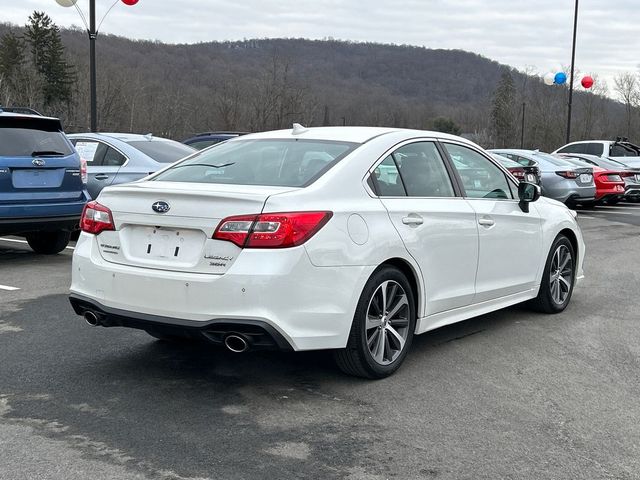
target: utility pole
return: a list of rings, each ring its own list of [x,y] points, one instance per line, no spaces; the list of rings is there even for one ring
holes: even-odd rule
[[[524,141],[525,121],[525,114],[526,102],[522,102],[522,108],[521,129],[521,137],[520,148],[523,149],[524,147]]]
[[[568,113],[567,118],[566,141],[567,144],[570,143],[571,130],[572,108],[573,85],[574,83],[574,67],[575,59],[576,41],[577,31],[578,9],[579,0],[575,0],[575,9],[574,18],[573,33],[572,52],[571,65],[569,87]]]
[[[97,85],[96,62],[96,39],[97,35],[96,24],[96,9],[95,0],[90,0],[89,12],[90,16],[90,23],[88,32],[90,41],[90,90],[91,132],[97,132]]]

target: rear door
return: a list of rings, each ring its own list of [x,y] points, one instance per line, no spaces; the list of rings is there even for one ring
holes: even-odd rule
[[[475,292],[474,286],[478,256],[478,234],[475,212],[465,200],[456,194],[450,175],[434,141],[419,141],[405,144],[388,155],[373,171],[372,179],[378,194],[405,246],[419,266],[424,280],[426,295],[426,311],[420,314],[426,316],[469,305],[473,300]]]
[[[88,179],[87,188],[92,198],[96,199],[100,192],[103,188],[112,184],[122,166],[126,163],[127,159],[123,153],[106,143],[95,139],[87,138],[74,138],[72,141],[81,158],[83,158],[87,161]]]
[[[465,145],[447,142],[442,144],[449,155],[461,181],[465,197],[475,212],[479,233],[479,259],[475,285],[476,293],[474,304],[528,290],[534,288],[543,253],[541,249],[542,234],[540,217],[534,205],[527,214],[520,209],[515,183],[510,182],[505,172],[479,151]]]
[[[14,216],[21,217],[38,216],[41,212],[28,206],[81,201],[83,197],[83,186],[81,178],[79,158],[62,132],[60,122],[55,119],[10,115],[0,115],[0,216]]]

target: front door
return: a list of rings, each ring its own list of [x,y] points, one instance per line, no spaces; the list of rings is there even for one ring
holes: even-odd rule
[[[476,292],[474,303],[477,303],[529,290],[535,287],[538,270],[543,261],[541,219],[533,204],[529,213],[523,212],[519,206],[516,183],[507,177],[506,173],[489,159],[475,149],[455,143],[443,143],[465,191],[465,198],[475,212],[479,233],[479,257],[477,275],[475,286]]]

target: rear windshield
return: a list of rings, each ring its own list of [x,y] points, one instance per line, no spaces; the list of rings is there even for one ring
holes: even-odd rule
[[[186,145],[171,141],[155,140],[141,140],[139,141],[127,141],[128,144],[150,157],[157,162],[164,163],[173,163],[195,152],[194,149]]]
[[[0,157],[5,156],[19,157],[20,156],[29,157],[37,154],[42,155],[62,155],[67,156],[73,153],[72,147],[60,131],[46,131],[29,128],[8,128],[0,126]]]
[[[222,143],[174,166],[158,175],[153,180],[201,183],[303,187],[316,180],[359,145],[354,143],[329,141],[293,139],[270,139],[268,140],[235,140]]]

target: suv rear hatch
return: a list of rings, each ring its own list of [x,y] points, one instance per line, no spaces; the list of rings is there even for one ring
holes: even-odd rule
[[[2,114],[0,118],[0,205],[10,207],[14,213],[21,206],[83,202],[84,196],[79,157],[63,133],[60,121],[52,118]],[[38,216],[39,212],[35,209],[24,208],[24,216]]]
[[[101,194],[100,203],[110,209],[116,227],[116,231],[105,231],[96,236],[102,258],[109,262],[132,266],[182,272],[214,274],[224,274],[243,250],[231,242],[211,239],[215,230],[222,220],[230,216],[261,213],[269,196],[295,190],[289,187],[222,185],[154,181],[106,188]]]

